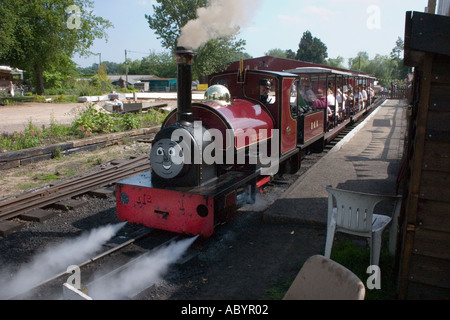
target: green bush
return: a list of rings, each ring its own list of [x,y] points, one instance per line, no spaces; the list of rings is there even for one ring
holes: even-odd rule
[[[96,110],[92,104],[86,108],[72,124],[72,128],[74,132],[78,132],[81,136],[81,137],[90,135],[94,133],[105,133],[112,132],[112,130],[115,126],[115,120],[113,116],[109,114]]]
[[[0,139],[0,146],[3,150],[8,151],[12,151],[31,148],[39,146],[42,140],[41,135],[41,130],[32,124],[31,120],[22,132],[15,132],[11,135],[6,133],[3,133]]]
[[[127,113],[122,116],[121,122],[121,126],[122,130],[129,131],[127,130],[139,129],[140,127],[140,121],[137,115],[131,113]]]

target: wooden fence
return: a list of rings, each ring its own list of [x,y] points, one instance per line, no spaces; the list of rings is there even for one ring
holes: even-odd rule
[[[406,99],[407,97],[408,91],[408,87],[406,86],[392,86],[391,88],[390,99]]]

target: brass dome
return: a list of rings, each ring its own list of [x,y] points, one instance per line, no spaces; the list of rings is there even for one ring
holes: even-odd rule
[[[229,91],[225,86],[221,85],[213,85],[206,90],[205,95],[205,101],[213,101],[222,104],[227,104],[231,103],[231,95]]]

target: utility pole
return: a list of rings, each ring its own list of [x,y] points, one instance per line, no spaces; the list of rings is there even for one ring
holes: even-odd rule
[[[128,89],[128,64],[127,51],[125,48],[125,57],[126,73],[126,89]]]
[[[101,63],[102,65],[101,53],[95,53],[93,54],[99,56],[99,60],[98,71],[100,71]]]

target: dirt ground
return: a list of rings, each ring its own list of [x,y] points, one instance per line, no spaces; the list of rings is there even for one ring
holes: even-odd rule
[[[87,105],[84,103],[67,103],[63,104],[53,103],[20,103],[16,105],[0,106],[0,133],[6,132],[11,133],[22,130],[27,126],[30,121],[35,125],[39,127],[43,125],[49,126],[53,120],[62,125],[67,125],[71,123],[78,112]]]
[[[28,125],[30,121],[37,127],[41,127],[42,125],[49,126],[53,121],[61,125],[70,125],[72,122],[81,111],[89,105],[89,103],[41,103],[28,102],[24,103],[19,103],[16,105],[0,106],[0,133],[14,133],[14,131],[21,131]],[[172,100],[150,100],[150,102],[161,103],[166,103],[171,108],[176,108],[176,101]]]

